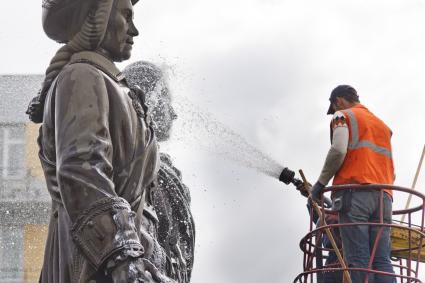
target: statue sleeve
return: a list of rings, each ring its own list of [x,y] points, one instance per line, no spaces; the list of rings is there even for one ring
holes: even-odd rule
[[[103,265],[108,258],[119,252],[126,251],[128,255],[135,257],[143,255],[143,248],[138,237],[134,223],[134,215],[127,201],[117,196],[112,178],[113,174],[113,149],[110,134],[109,121],[109,108],[108,93],[102,73],[89,64],[79,63],[66,67],[59,76],[55,96],[55,118],[57,174],[57,180],[64,206],[72,222],[72,239],[96,269]]]

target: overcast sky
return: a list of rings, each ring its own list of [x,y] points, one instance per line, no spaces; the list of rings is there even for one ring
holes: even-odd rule
[[[351,84],[357,89],[362,103],[384,120],[393,130],[393,147],[397,178],[396,185],[411,186],[425,138],[425,92],[424,88],[425,40],[425,1],[411,0],[327,0],[317,1],[295,0],[142,0],[135,8],[135,20],[141,34],[136,40],[132,59],[119,66],[138,60],[146,60],[171,67],[170,84],[174,92],[174,101],[179,105],[179,98],[187,97],[245,138],[249,142],[271,156],[281,164],[296,170],[302,168],[312,183],[317,179],[329,146],[329,116],[325,116],[330,92],[337,84]],[[290,187],[250,169],[243,168],[205,150],[188,145],[184,136],[198,134],[185,132],[188,114],[183,107],[178,107],[180,118],[174,129],[174,138],[162,148],[172,155],[192,193],[192,206],[197,228],[197,242],[193,283],[226,283],[291,282],[302,269],[302,255],[298,247],[299,241],[308,230],[308,218],[304,199]],[[41,27],[41,0],[23,0],[3,2],[0,12],[0,74],[43,73],[50,59],[59,46],[45,36]],[[419,176],[418,188],[425,193],[425,172]],[[404,202],[395,195],[394,207],[404,207]]]

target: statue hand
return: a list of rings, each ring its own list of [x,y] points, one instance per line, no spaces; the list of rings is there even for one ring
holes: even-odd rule
[[[143,262],[141,259],[136,259],[128,258],[119,264],[112,270],[111,277],[113,283],[123,283],[127,282],[132,283],[144,282],[149,283],[154,282],[150,274],[145,274],[145,270]],[[144,281],[140,281],[140,279]]]
[[[164,278],[159,272],[155,266],[149,261],[145,259],[141,258],[133,259],[135,258],[128,258],[117,266],[114,269],[111,274],[112,282],[115,283],[174,283],[174,281],[165,281],[169,278]]]

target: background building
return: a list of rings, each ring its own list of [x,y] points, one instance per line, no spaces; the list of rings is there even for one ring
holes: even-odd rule
[[[37,157],[38,147],[36,141],[38,134],[38,126],[30,122],[27,115],[16,106],[27,105],[29,101],[37,92],[40,87],[43,76],[39,75],[1,75],[0,80],[0,99],[2,106],[2,110],[0,114],[0,283],[31,282],[38,282],[38,279],[44,251],[44,246],[46,237],[50,203],[50,198],[45,187],[44,179],[40,164]]]

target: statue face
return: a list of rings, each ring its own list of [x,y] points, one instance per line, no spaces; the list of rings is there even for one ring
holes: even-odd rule
[[[157,84],[154,90],[147,93],[147,102],[151,110],[152,118],[154,122],[154,128],[158,141],[163,141],[168,140],[171,134],[171,130],[173,123],[177,116],[171,104],[171,97],[170,92],[165,82],[161,80]]]
[[[113,9],[112,9],[105,36],[100,46],[106,54],[111,60],[119,62],[130,58],[133,42],[133,38],[139,34],[133,22],[133,7],[130,0],[115,0]]]

